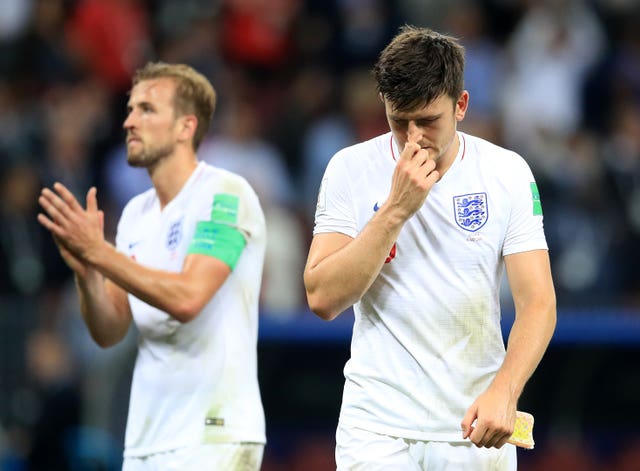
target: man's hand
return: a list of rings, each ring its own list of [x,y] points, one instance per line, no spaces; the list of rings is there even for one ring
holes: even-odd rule
[[[96,194],[97,190],[93,186],[88,192],[86,198],[86,211],[79,203],[68,189],[60,183],[55,183],[53,187],[55,192],[47,188],[43,189],[39,198],[39,203],[48,215],[38,214],[38,221],[51,232],[63,258],[70,268],[81,276],[86,275],[87,265],[92,252],[99,248],[104,241],[104,213],[98,209]]]
[[[500,390],[496,386],[492,385],[482,394],[476,400],[467,411],[461,424],[464,439],[469,438],[476,446],[490,448],[490,447],[501,448],[507,441],[513,433],[516,415],[516,401],[509,392]]]
[[[431,150],[421,148],[417,142],[409,140],[406,144],[398,160],[392,179],[390,194],[385,204],[399,211],[400,217],[404,220],[409,219],[423,204],[430,190],[440,177],[439,172],[435,170],[436,164]]]

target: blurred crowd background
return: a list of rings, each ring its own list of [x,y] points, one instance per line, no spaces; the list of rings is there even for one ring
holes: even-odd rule
[[[467,50],[466,87],[470,93],[470,110],[460,129],[516,150],[529,162],[540,187],[561,321],[564,313],[578,313],[576,325],[588,330],[593,314],[615,324],[616,318],[640,318],[640,1],[624,0],[0,0],[0,470],[112,470],[120,465],[129,383],[136,341],[133,330],[120,346],[103,351],[92,344],[81,321],[71,274],[36,219],[40,187],[63,181],[82,202],[88,188],[95,184],[105,217],[107,239],[113,240],[119,214],[127,199],[151,186],[146,172],[127,167],[122,127],[132,71],[150,60],[189,63],[210,78],[220,97],[213,125],[198,154],[201,159],[244,175],[259,193],[267,218],[269,239],[262,295],[262,317],[272,333],[259,341],[261,375],[270,442],[266,450],[264,470],[332,469],[333,437],[342,386],[341,367],[348,354],[348,326],[336,327],[344,336],[315,339],[302,285],[302,271],[312,230],[316,194],[326,163],[338,149],[389,130],[369,71],[381,50],[404,23],[430,27],[458,37]],[[637,431],[640,372],[632,366],[640,355],[640,335],[620,347],[614,338],[585,346],[577,336],[570,344],[555,342],[532,383],[524,405],[538,406],[539,447],[521,458],[521,469],[640,470],[640,436]],[[618,404],[630,406],[611,420],[587,429],[584,421]],[[308,402],[294,411],[286,403],[295,393]],[[566,411],[577,404],[582,404],[579,417]]]

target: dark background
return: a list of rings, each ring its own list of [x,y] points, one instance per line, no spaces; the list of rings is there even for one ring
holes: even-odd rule
[[[459,128],[519,152],[532,168],[540,189],[558,304],[558,327],[549,349],[524,392],[519,407],[535,414],[535,450],[519,452],[522,470],[640,470],[639,396],[640,392],[640,112],[640,6],[636,0],[64,0],[3,0],[0,4],[0,468],[4,470],[119,470],[136,336],[133,330],[120,345],[103,351],[92,343],[81,321],[71,275],[36,219],[39,188],[61,180],[81,201],[91,185],[97,186],[100,207],[105,211],[107,238],[112,241],[120,212],[127,199],[151,186],[146,172],[126,167],[122,123],[132,71],[149,60],[184,62],[196,67],[212,81],[220,98],[210,131],[198,153],[201,159],[244,175],[258,192],[267,218],[269,239],[262,292],[259,355],[260,379],[268,426],[264,470],[321,470],[334,468],[332,449],[343,384],[342,368],[348,356],[352,315],[348,312],[329,324],[316,319],[306,308],[301,276],[312,231],[316,192],[326,164],[337,149],[389,130],[369,72],[379,53],[403,23],[427,26],[458,37],[467,50],[466,86],[470,93],[470,110]],[[502,295],[505,336],[511,324],[511,300],[505,284]]]

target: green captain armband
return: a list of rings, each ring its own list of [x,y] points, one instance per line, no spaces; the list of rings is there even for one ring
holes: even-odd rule
[[[202,221],[197,223],[196,230],[192,241],[188,249],[187,254],[201,254],[214,257],[224,262],[233,270],[235,267],[246,244],[246,240],[242,234],[237,228],[225,224],[212,221]]]

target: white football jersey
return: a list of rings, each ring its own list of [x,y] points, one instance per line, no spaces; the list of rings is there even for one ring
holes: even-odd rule
[[[179,273],[193,239],[197,222],[212,220],[216,207],[214,202],[231,198],[237,202],[237,211],[230,214],[229,225],[240,231],[246,240],[246,246],[227,280],[195,319],[187,323],[180,323],[164,312],[129,294],[129,300],[135,324],[139,332],[138,352],[133,376],[125,442],[125,456],[142,456],[196,444],[216,442],[265,442],[265,424],[257,377],[258,304],[265,247],[265,221],[257,196],[242,177],[201,162],[178,195],[162,211],[154,188],[130,200],[123,212],[118,227],[116,242],[118,249],[145,266]]]
[[[499,289],[505,255],[537,249],[547,249],[539,197],[533,176],[526,162],[518,155],[481,139],[459,132],[460,148],[453,164],[431,190],[422,208],[405,224],[380,273],[368,291],[354,307],[355,318],[350,357],[344,369],[346,379],[340,418],[341,423],[384,434],[418,440],[462,441],[460,424],[467,408],[487,387],[502,363],[505,353],[500,324]],[[314,234],[336,232],[356,237],[388,196],[398,153],[391,132],[339,151],[329,163],[319,192]]]

